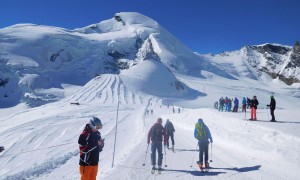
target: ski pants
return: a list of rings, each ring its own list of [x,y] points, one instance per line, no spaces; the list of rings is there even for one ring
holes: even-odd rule
[[[174,142],[174,134],[172,133],[168,134],[167,135],[167,145],[169,148],[169,139],[171,136],[172,145],[176,144]]]
[[[219,111],[223,111],[224,105],[225,104],[220,104],[219,107]]]
[[[274,112],[275,109],[270,109],[270,113],[272,117],[271,121],[272,120],[275,121],[275,117]]]
[[[96,178],[98,170],[98,165],[94,166],[80,166],[80,168],[81,180],[96,180]]]
[[[246,112],[246,104],[243,104],[242,107],[242,112]]]
[[[156,149],[158,153],[158,166],[162,166],[162,161],[163,157],[162,150],[162,142],[152,142],[151,145],[151,160],[152,166],[155,166],[156,164]]]
[[[253,106],[251,109],[251,120],[257,120],[256,115],[256,110]]]
[[[229,109],[229,104],[227,102],[225,105],[225,111],[227,111],[228,113]]]
[[[208,163],[208,144],[210,143],[206,142],[198,142],[199,148],[199,163],[202,164],[203,164],[203,156],[204,154],[205,163]]]

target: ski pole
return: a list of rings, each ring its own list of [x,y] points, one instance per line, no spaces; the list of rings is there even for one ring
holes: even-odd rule
[[[164,148],[165,160],[165,167],[167,167],[166,158],[166,146],[164,144]]]
[[[213,162],[212,157],[212,142],[211,144],[211,155],[210,162]]]
[[[190,166],[191,167],[193,167],[194,160],[197,149],[198,145],[198,143],[197,141],[197,145],[196,145],[193,157],[192,162]]]
[[[111,166],[113,169],[114,163],[115,151],[116,143],[117,133],[118,121],[118,117],[119,107],[120,101],[118,101],[117,110],[116,122],[115,131],[115,137],[114,144],[113,155],[112,166]],[[119,95],[118,98],[119,100]]]
[[[145,166],[146,159],[148,151],[149,145],[148,143],[146,152],[145,156],[144,161],[145,162],[141,165]]]

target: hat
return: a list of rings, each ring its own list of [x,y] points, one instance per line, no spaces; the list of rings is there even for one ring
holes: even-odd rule
[[[102,126],[101,120],[98,118],[93,116],[90,120],[89,124],[92,128],[96,128],[96,126]]]
[[[272,94],[270,97],[271,99],[275,97],[273,96]]]

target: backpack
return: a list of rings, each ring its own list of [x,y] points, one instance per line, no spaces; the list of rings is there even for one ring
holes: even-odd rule
[[[160,125],[157,125],[157,124],[153,126],[152,129],[151,138],[152,142],[162,142],[162,137],[164,132],[164,128]]]
[[[203,140],[207,138],[207,136],[204,128],[204,124],[200,123],[202,124],[196,123],[195,127],[196,131],[196,139],[199,140]]]

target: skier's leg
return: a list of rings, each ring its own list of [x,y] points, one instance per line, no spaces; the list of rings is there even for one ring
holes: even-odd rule
[[[155,144],[157,143],[152,143],[151,146],[151,162],[152,166],[155,166],[156,162],[156,145]]]
[[[271,113],[272,119],[270,120],[275,121],[274,110],[274,109],[269,110],[271,111]]]
[[[252,107],[251,110],[251,118],[249,119],[253,120],[254,113],[254,109],[256,108]]]
[[[80,166],[80,168],[81,180],[89,180],[91,176],[91,170],[90,166]]]
[[[98,165],[94,166],[91,166],[91,173],[90,180],[96,180],[96,178],[98,170]]]
[[[158,158],[158,167],[161,167],[162,165],[163,154],[162,151],[162,143],[157,143]]]
[[[171,137],[172,144],[174,147],[175,142],[174,141],[174,134],[172,132]]]
[[[166,144],[168,148],[169,148],[169,138],[170,136],[168,133],[166,135],[167,141],[166,143],[168,144]]]
[[[253,114],[254,120],[257,120],[256,115],[256,110],[257,109],[253,108]]]
[[[203,147],[203,143],[201,143],[203,142],[199,143],[199,152],[200,150],[199,155],[199,164],[203,164],[203,152],[204,154],[203,149],[204,151]]]
[[[205,164],[209,163],[208,162],[208,142],[204,142],[206,143],[203,143],[203,147],[205,159]]]

